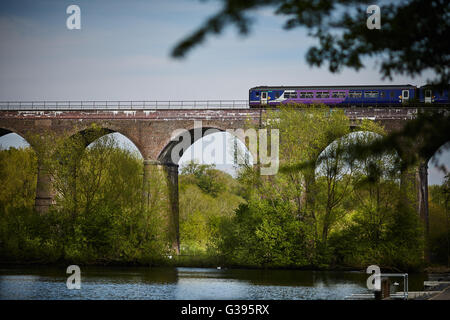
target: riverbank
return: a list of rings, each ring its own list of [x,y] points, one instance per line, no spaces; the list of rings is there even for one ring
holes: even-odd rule
[[[0,262],[0,267],[5,267],[9,268],[18,267],[43,266],[56,267],[61,267],[73,264],[89,267],[139,267],[162,268],[170,267],[177,268],[203,268],[226,269],[264,270],[288,270],[311,271],[349,271],[366,272],[365,268],[352,267],[346,266],[335,266],[331,267],[317,266],[279,266],[275,267],[271,266],[259,266],[237,265],[231,265],[211,262],[199,259],[199,260],[194,259],[187,261],[180,261],[175,258],[171,260],[161,263],[126,262],[116,261],[81,263],[76,263],[72,261],[44,262],[39,261],[27,262]]]
[[[171,267],[175,268],[179,267],[192,268],[242,269],[253,270],[288,270],[311,271],[339,271],[366,272],[367,266],[312,265],[296,266],[271,266],[249,265],[228,264],[217,257],[199,256],[190,256],[180,255],[178,256],[172,256],[146,261],[130,261],[108,260],[99,260],[87,262],[79,262],[67,260],[62,260],[51,262],[41,261],[5,261],[0,259],[0,266],[9,267],[49,266],[54,267],[62,267],[74,264],[81,266],[96,267],[145,267],[160,268]],[[437,274],[450,274],[450,269],[445,266],[433,266],[404,270],[399,269],[395,267],[381,265],[380,267],[383,272],[388,272],[395,273],[399,272]]]
[[[424,271],[428,273],[439,274],[450,274],[450,267],[446,266],[429,266],[424,269]]]

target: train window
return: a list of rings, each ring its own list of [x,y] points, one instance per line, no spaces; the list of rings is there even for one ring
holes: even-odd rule
[[[256,91],[258,92],[255,92],[256,97],[259,97],[260,96],[260,92]]]
[[[321,92],[316,92],[316,98],[329,98],[330,95],[328,91],[325,91]]]
[[[349,91],[349,97],[352,98],[361,98],[362,96],[362,91]]]
[[[393,98],[395,97],[395,93],[392,89],[390,92],[390,97]]]
[[[300,98],[312,98],[314,97],[314,93],[312,92],[300,92]]]
[[[385,92],[383,91],[380,92],[380,97],[383,98],[385,97]]]
[[[379,96],[379,92],[377,91],[365,91],[364,95],[366,99],[367,98],[377,98]]]
[[[344,98],[346,97],[346,93],[344,92],[332,92],[332,98]]]
[[[285,91],[284,94],[284,96],[286,99],[291,98],[296,98],[296,92],[292,91]]]
[[[291,92],[286,92],[284,93],[284,97],[287,98],[296,99],[297,97],[297,92],[293,91],[289,91]]]
[[[425,97],[430,98],[431,96],[431,90],[425,90]]]

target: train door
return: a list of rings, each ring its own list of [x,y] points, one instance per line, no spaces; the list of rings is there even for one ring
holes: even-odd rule
[[[404,103],[409,101],[409,90],[402,90],[402,102]]]
[[[266,105],[267,103],[268,98],[267,96],[267,92],[261,92],[261,105]]]
[[[428,89],[426,89],[425,92],[425,101],[423,102],[428,103],[432,103],[432,90]]]

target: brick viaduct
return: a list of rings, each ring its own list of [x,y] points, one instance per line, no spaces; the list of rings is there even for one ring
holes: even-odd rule
[[[251,121],[258,125],[266,109],[243,109],[215,109],[203,110],[199,109],[129,110],[61,110],[57,111],[47,110],[42,111],[34,110],[0,110],[0,136],[10,133],[16,133],[25,138],[30,135],[41,134],[48,131],[69,137],[89,128],[93,124],[112,132],[119,132],[132,141],[139,150],[144,160],[144,180],[149,179],[153,169],[156,168],[165,174],[166,181],[169,186],[169,207],[167,221],[167,230],[174,249],[179,251],[178,200],[178,163],[171,163],[167,155],[174,143],[171,139],[172,132],[177,129],[194,130],[194,120],[201,120],[203,128],[215,128],[223,131],[230,129],[246,128],[247,122]],[[344,109],[347,116],[354,122],[366,118],[374,120],[382,124],[388,133],[401,129],[407,121],[416,117],[419,109],[410,107],[390,108],[350,108]],[[428,225],[428,203],[427,158],[416,168],[415,183],[417,194],[417,209],[424,222]],[[48,174],[38,165],[36,197],[35,203],[36,209],[40,212],[46,212],[53,202],[54,193],[52,192],[51,179]]]

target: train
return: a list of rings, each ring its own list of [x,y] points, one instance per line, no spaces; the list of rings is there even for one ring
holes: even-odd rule
[[[249,107],[260,107],[275,106],[292,103],[305,104],[322,103],[326,105],[345,106],[353,107],[360,106],[391,106],[408,104],[413,105],[421,104],[426,105],[443,105],[449,103],[449,87],[442,89],[437,89],[429,85],[418,87],[409,84],[407,85],[349,86],[258,86],[249,89]]]

